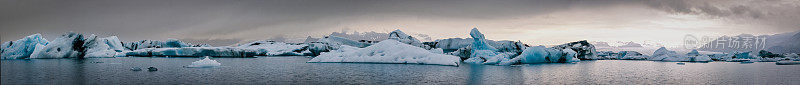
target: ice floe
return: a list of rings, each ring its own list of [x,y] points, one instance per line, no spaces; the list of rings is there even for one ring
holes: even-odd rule
[[[204,56],[206,57],[201,60],[195,61],[193,62],[189,65],[186,67],[193,68],[202,68],[217,67],[221,66],[221,63],[220,63],[215,60],[212,60],[208,57],[210,56]]]
[[[43,38],[41,34],[34,34],[15,41],[11,41],[2,43],[2,46],[0,46],[0,54],[2,55],[2,59],[23,59],[28,58],[36,51],[40,51],[46,45],[50,42],[49,41]]]
[[[458,66],[461,59],[455,56],[442,54],[432,53],[425,49],[415,46],[414,46],[391,39],[388,39],[375,44],[364,48],[360,48],[354,47],[347,45],[341,45],[339,49],[328,52],[323,53],[307,62],[313,63],[328,62],[342,62],[365,63],[396,63],[419,64],[426,64],[447,65]]]

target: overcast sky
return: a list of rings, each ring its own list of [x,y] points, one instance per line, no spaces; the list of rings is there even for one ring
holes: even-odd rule
[[[388,32],[399,29],[410,34],[425,34],[434,39],[458,37],[466,38],[470,29],[476,27],[490,39],[503,40],[519,40],[529,44],[558,44],[579,40],[602,41],[650,41],[671,44],[680,43],[685,35],[690,34],[698,36],[710,35],[773,34],[800,30],[800,0],[660,0],[652,1],[630,0],[588,0],[582,1],[560,0],[477,0],[473,1],[447,0],[206,0],[0,0],[0,30],[3,42],[14,40],[36,33],[41,33],[51,40],[69,31],[106,36],[117,36],[125,42],[147,39],[156,40],[164,40],[168,38],[203,40],[215,40],[228,42],[262,40],[280,36],[299,42],[307,36],[318,37],[342,30]]]

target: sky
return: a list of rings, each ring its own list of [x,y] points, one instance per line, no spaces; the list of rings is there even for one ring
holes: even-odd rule
[[[512,40],[534,45],[552,45],[581,40],[598,41],[619,41],[656,42],[672,46],[678,45],[686,35],[703,36],[714,36],[747,34],[764,35],[791,32],[800,30],[800,0],[0,0],[0,35],[3,42],[15,40],[31,34],[40,33],[50,40],[70,31],[79,33],[94,34],[101,36],[117,36],[124,42],[143,40],[164,40],[172,38],[190,41],[225,42],[233,43],[272,39],[282,39],[288,42],[301,42],[307,37],[321,37],[335,32],[346,31],[371,32],[389,32],[399,29],[409,34],[426,36],[432,39],[455,38],[468,38],[470,29],[477,28],[491,40]]]

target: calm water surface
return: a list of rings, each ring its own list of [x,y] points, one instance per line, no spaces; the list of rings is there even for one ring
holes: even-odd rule
[[[217,68],[186,68],[182,67],[201,58],[159,58],[137,57],[77,59],[44,59],[22,60],[2,60],[2,85],[25,84],[141,84],[149,85],[156,84],[297,84],[367,84],[371,85],[382,84],[398,85],[417,84],[724,84],[765,84],[796,85],[800,84],[800,65],[778,65],[768,62],[758,62],[750,64],[744,64],[728,62],[694,63],[679,65],[673,62],[633,61],[611,60],[585,61],[573,64],[530,64],[510,66],[470,65],[463,65],[459,67],[449,66],[406,64],[376,64],[354,63],[305,63],[310,57],[292,56],[288,57],[231,58],[213,58],[223,65]],[[151,66],[158,67],[158,71],[149,72],[144,69]],[[131,67],[140,67],[145,71],[130,71]]]

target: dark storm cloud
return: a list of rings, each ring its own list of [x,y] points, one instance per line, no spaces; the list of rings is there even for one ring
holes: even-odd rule
[[[714,18],[721,18],[749,23],[759,23],[767,25],[774,26],[774,28],[768,28],[771,29],[793,29],[795,30],[800,29],[800,24],[797,24],[797,21],[800,21],[800,1],[796,0],[653,0],[651,1],[644,1],[647,6],[669,12],[681,14],[692,14],[705,15]]]
[[[3,31],[3,42],[34,33],[43,33],[50,38],[68,31],[97,34],[106,36],[117,35],[125,41],[148,39],[182,38],[204,38],[215,35],[227,35],[241,31],[248,31],[252,29],[264,28],[275,30],[261,34],[249,34],[253,36],[263,36],[276,35],[282,33],[295,33],[333,26],[354,19],[349,17],[370,16],[381,18],[405,18],[388,16],[389,15],[397,15],[416,16],[416,18],[471,19],[486,20],[507,18],[519,15],[525,15],[548,12],[568,7],[574,1],[564,0],[536,1],[490,1],[478,0],[472,1],[418,0],[3,0],[0,6],[0,27]]]

